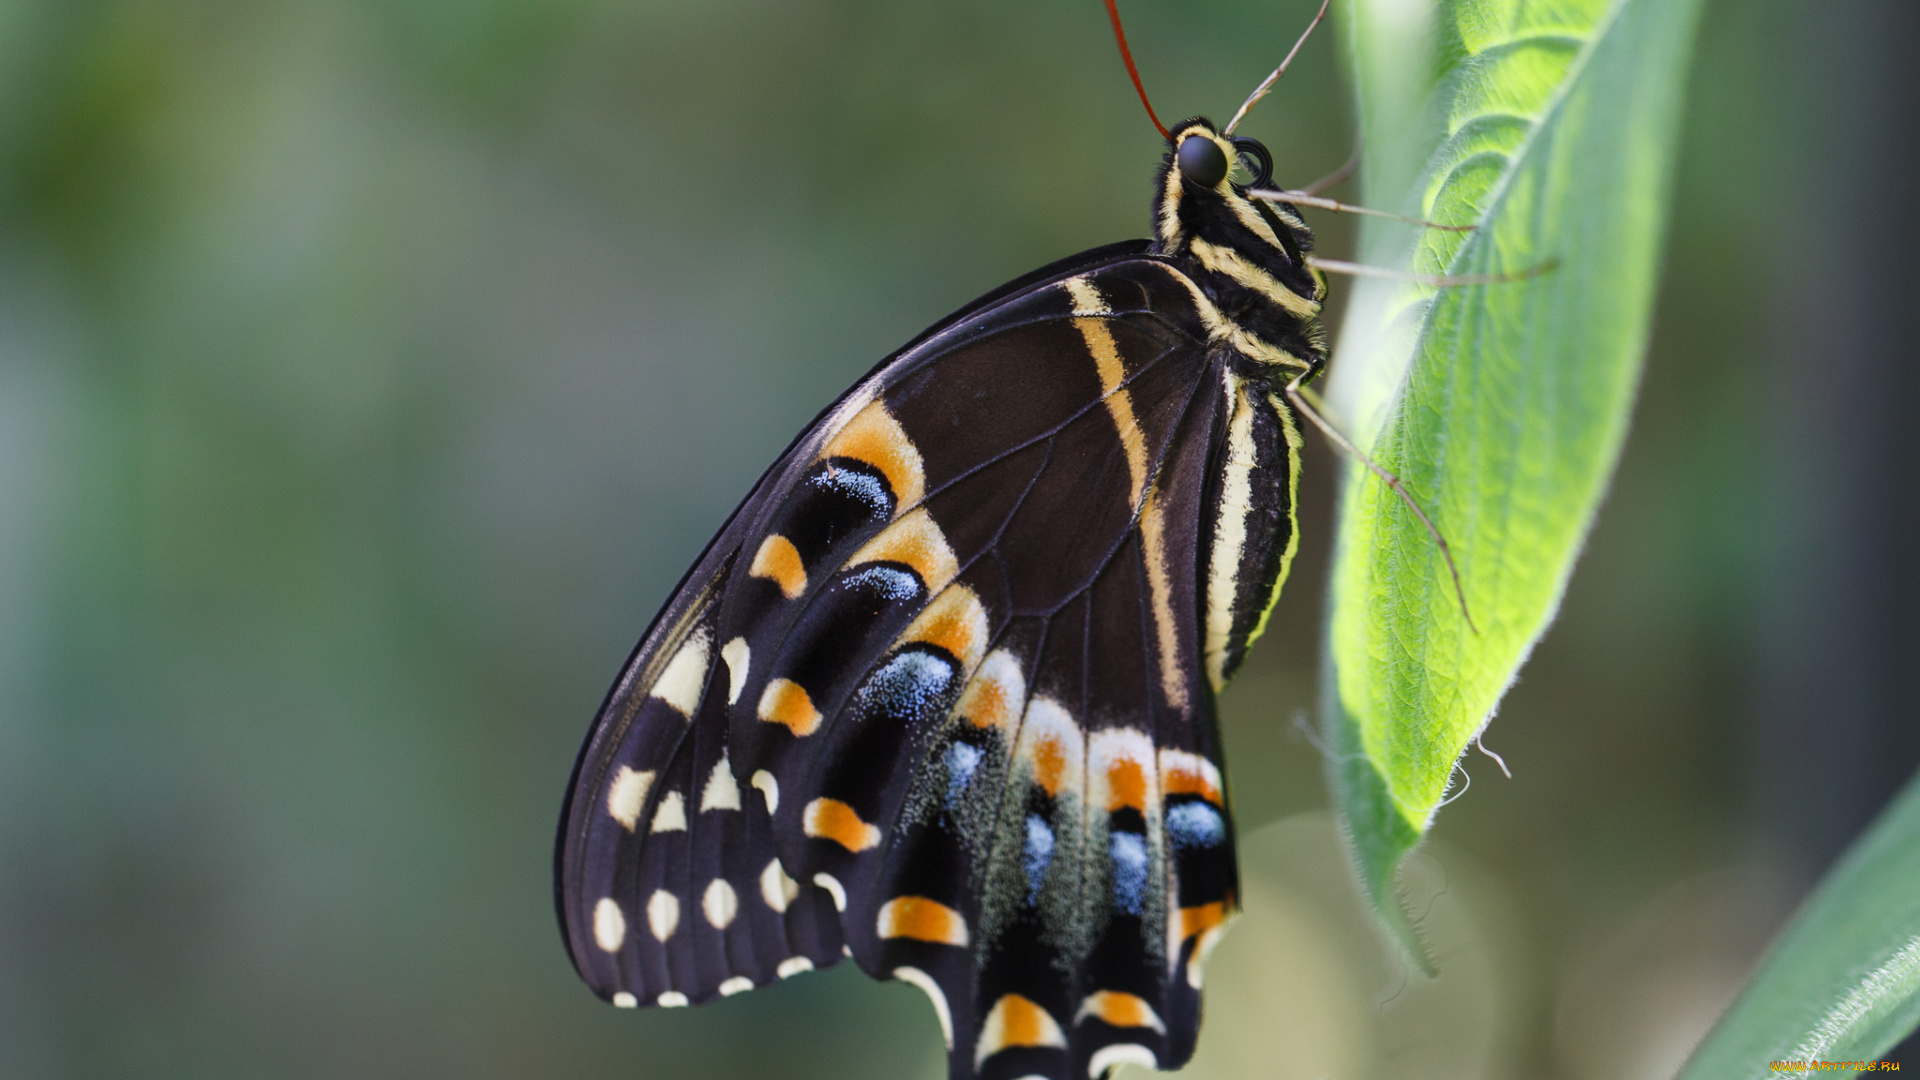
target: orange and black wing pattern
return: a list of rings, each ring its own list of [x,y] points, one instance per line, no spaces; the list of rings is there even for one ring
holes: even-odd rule
[[[903,980],[927,992],[948,1042],[953,1078],[1098,1077],[1125,1061],[1172,1069],[1190,1058],[1198,1030],[1202,962],[1236,908],[1236,872],[1213,700],[1264,619],[1292,552],[1297,434],[1270,376],[1210,336],[1192,279],[1139,243],[1100,250],[1034,274],[963,311],[869,374],[793,444],[714,540],[635,651],[594,723],[575,769],[556,854],[557,904],[575,967],[600,996],[624,1007],[693,1005],[852,958],[872,977]]]

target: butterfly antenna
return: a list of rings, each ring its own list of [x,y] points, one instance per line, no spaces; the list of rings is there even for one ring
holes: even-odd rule
[[[1319,11],[1278,67],[1258,86],[1240,107],[1223,130],[1222,135],[1230,135],[1256,102],[1267,95],[1281,77],[1314,30],[1325,17],[1331,0],[1324,0]],[[1110,11],[1113,3],[1109,0]],[[1124,53],[1124,41],[1122,47]]]
[[[1170,133],[1158,118],[1149,100],[1138,72],[1126,38],[1116,4],[1116,0],[1104,0],[1116,37],[1120,53],[1128,73],[1152,122],[1163,138],[1170,138]]]

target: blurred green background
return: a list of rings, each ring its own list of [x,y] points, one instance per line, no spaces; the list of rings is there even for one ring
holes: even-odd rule
[[[687,1012],[614,1012],[578,985],[558,940],[549,885],[552,827],[578,740],[623,656],[706,538],[790,435],[871,363],[954,306],[1047,260],[1144,232],[1158,138],[1139,113],[1097,4],[543,0],[10,0],[0,4],[0,1075],[7,1077],[941,1077],[936,1023],[917,993],[839,969]],[[1487,735],[1515,778],[1483,759],[1409,876],[1446,970],[1438,985],[1408,984],[1369,933],[1335,850],[1316,753],[1293,723],[1313,699],[1334,462],[1311,442],[1303,555],[1272,629],[1223,703],[1250,912],[1215,962],[1197,1077],[1657,1077],[1672,1072],[1803,890],[1913,768],[1920,736],[1907,670],[1920,654],[1920,516],[1903,463],[1919,458],[1914,191],[1914,13],[1897,0],[1732,0],[1710,5],[1692,85],[1670,257],[1636,432],[1562,614]],[[1135,0],[1125,6],[1144,76],[1163,115],[1228,114],[1306,25],[1311,3]],[[1274,148],[1282,181],[1301,185],[1339,165],[1355,141],[1336,30],[1317,40],[1243,130]],[[1350,222],[1309,213],[1329,254],[1350,252]]]

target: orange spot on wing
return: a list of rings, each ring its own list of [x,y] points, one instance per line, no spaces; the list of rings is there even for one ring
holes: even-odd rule
[[[775,582],[788,599],[798,598],[807,586],[807,576],[798,551],[789,539],[777,533],[768,535],[761,544],[749,569],[750,576],[769,579]]]
[[[975,1069],[989,1057],[1002,1050],[1017,1047],[1046,1047],[1065,1048],[1066,1041],[1059,1025],[1045,1008],[1019,994],[1006,994],[996,1001],[983,1022],[975,1054]]]
[[[775,678],[769,682],[760,700],[757,713],[761,720],[786,726],[797,736],[811,735],[820,725],[822,718],[805,689],[792,681],[782,678]]]
[[[1197,795],[1216,805],[1223,805],[1218,770],[1202,756],[1185,751],[1163,750],[1160,755],[1161,780],[1164,797],[1188,794]]]
[[[973,590],[964,585],[955,585],[947,589],[915,619],[902,636],[902,642],[921,642],[939,647],[958,660],[964,669],[972,669],[979,664],[990,633],[986,612]]]
[[[846,457],[861,461],[879,470],[886,478],[896,500],[896,509],[903,509],[918,503],[924,495],[925,481],[922,457],[904,430],[878,400],[862,408],[829,442],[820,455],[824,458]]]
[[[898,519],[862,547],[849,561],[849,566],[884,561],[905,564],[917,574],[930,594],[936,594],[945,588],[959,572],[958,562],[943,533],[928,512],[922,507]]]
[[[1217,902],[1179,909],[1176,918],[1176,941],[1183,942],[1188,938],[1224,926],[1232,914],[1226,902]]]
[[[1102,990],[1089,995],[1082,1005],[1075,1020],[1094,1017],[1116,1027],[1150,1028],[1164,1033],[1164,1023],[1146,1000],[1130,993]]]
[[[1114,760],[1109,766],[1107,772],[1108,799],[1106,809],[1110,812],[1123,807],[1131,807],[1145,814],[1148,795],[1148,786],[1144,770],[1139,762],[1129,758],[1122,757]]]
[[[1004,650],[997,650],[986,658],[968,684],[955,708],[957,714],[966,718],[976,727],[1007,729],[1024,705],[1025,683],[1018,661]]]
[[[1035,740],[1032,750],[1034,780],[1047,791],[1049,796],[1057,796],[1066,778],[1068,771],[1067,767],[1066,748],[1060,739],[1052,737],[1043,737]]]
[[[834,841],[850,851],[859,852],[877,846],[882,838],[880,830],[864,821],[849,804],[829,798],[817,798],[807,805],[803,817],[803,831],[807,836]]]
[[[957,910],[929,898],[920,896],[899,896],[883,905],[878,914],[876,934],[882,938],[905,938],[960,947],[965,947],[969,942],[968,928],[963,917]]]

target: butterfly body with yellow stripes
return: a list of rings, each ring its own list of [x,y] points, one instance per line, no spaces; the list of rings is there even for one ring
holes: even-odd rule
[[[802,433],[728,520],[640,641],[597,715],[573,772],[556,853],[556,903],[576,969],[599,996],[623,1007],[694,1005],[852,958],[868,974],[925,990],[940,1021],[954,1080],[1098,1079],[1123,1062],[1172,1069],[1190,1058],[1198,1032],[1203,962],[1237,907],[1237,877],[1213,701],[1263,627],[1294,552],[1299,432],[1282,387],[1324,363],[1317,317],[1324,286],[1305,258],[1311,235],[1292,211],[1246,198],[1229,165],[1267,157],[1198,118],[1173,128],[1158,180],[1152,239],[1099,248],[1035,272],[964,308],[879,365]]]

